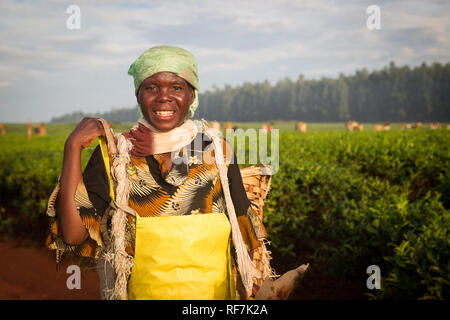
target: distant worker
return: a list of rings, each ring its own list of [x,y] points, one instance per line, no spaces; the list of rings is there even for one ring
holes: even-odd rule
[[[362,131],[364,127],[363,124],[359,124],[358,122],[351,120],[346,123],[346,129],[349,131]]]
[[[219,131],[222,131],[222,127],[220,123],[221,122],[213,121],[210,123],[210,127]]]
[[[268,132],[268,125],[266,124],[262,124],[261,127],[262,131],[264,132]]]
[[[381,124],[375,124],[373,127],[374,131],[389,131],[391,127],[391,126],[390,122],[385,122]]]
[[[28,120],[27,129],[27,135],[28,139],[31,139],[32,137],[32,127],[31,122],[32,121]]]
[[[440,123],[436,122],[434,123],[429,123],[429,128],[433,130],[440,129],[441,126]]]
[[[373,125],[374,132],[375,131],[382,131],[383,129],[383,125],[381,124],[377,124]]]
[[[353,131],[357,128],[358,124],[356,121],[350,120],[346,123],[346,129],[349,131]]]
[[[306,132],[307,130],[307,124],[304,122],[298,122],[296,125],[296,131],[302,132]]]
[[[35,134],[38,136],[45,136],[46,134],[46,127],[44,123],[42,123],[38,124],[38,125],[34,127]]]

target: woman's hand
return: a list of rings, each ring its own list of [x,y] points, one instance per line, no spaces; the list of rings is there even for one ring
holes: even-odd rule
[[[66,148],[74,150],[74,149],[82,151],[81,150],[89,146],[97,137],[101,136],[105,136],[104,128],[102,124],[98,118],[83,118],[82,120],[72,132],[69,136],[66,141]],[[109,128],[110,126],[109,122],[108,124]]]

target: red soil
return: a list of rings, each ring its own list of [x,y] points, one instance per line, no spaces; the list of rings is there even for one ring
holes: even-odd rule
[[[43,246],[39,247],[31,244],[20,244],[15,241],[7,241],[5,242],[0,242],[0,299],[8,299],[12,300],[25,299],[91,299],[99,299],[99,292],[98,288],[99,284],[97,273],[94,266],[90,266],[84,261],[74,258],[66,257],[60,265],[60,270],[56,272],[55,252],[47,249]],[[71,274],[66,273],[67,267],[72,264],[80,265],[81,273],[81,289],[76,289],[68,290],[66,283],[67,279]]]

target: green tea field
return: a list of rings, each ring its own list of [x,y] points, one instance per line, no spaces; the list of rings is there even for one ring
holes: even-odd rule
[[[292,298],[301,299],[450,299],[450,131],[445,129],[431,130],[427,128],[402,130],[399,124],[393,124],[390,131],[375,131],[367,124],[363,131],[346,132],[344,123],[309,124],[306,133],[295,132],[295,122],[274,122],[273,127],[279,130],[279,169],[272,179],[271,188],[264,210],[264,221],[271,243],[269,247],[273,256],[272,265],[279,274],[308,261],[311,269]],[[46,136],[27,138],[25,124],[6,124],[7,134],[0,137],[0,233],[4,241],[27,239],[42,246],[47,232],[48,222],[45,212],[48,198],[58,179],[62,165],[64,142],[76,124],[48,124]],[[369,290],[365,284],[368,278],[367,267],[377,265],[381,272],[381,289]],[[260,128],[262,123],[238,123],[240,129]],[[85,166],[95,145],[82,152]],[[130,124],[113,124],[114,132],[124,131]]]

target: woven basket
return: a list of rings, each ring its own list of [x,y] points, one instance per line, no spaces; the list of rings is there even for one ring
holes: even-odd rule
[[[248,198],[255,207],[258,208],[258,213],[262,221],[263,215],[263,209],[270,186],[272,171],[270,166],[260,164],[262,165],[258,165],[244,168],[240,170],[243,182],[244,187]]]
[[[247,167],[240,170],[245,190],[248,198],[256,209],[257,207],[258,214],[261,220],[263,219],[263,209],[270,186],[272,175],[271,167],[266,165],[257,165],[255,166]],[[252,260],[258,270],[263,274],[265,267],[262,260],[264,244],[252,252]],[[259,287],[263,284],[264,279],[259,279],[253,278],[253,282]],[[234,269],[235,280],[237,275],[237,270]]]

